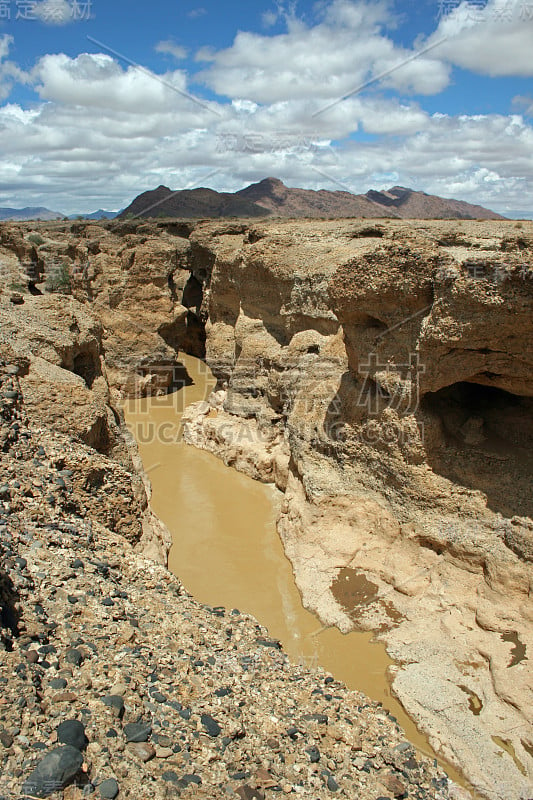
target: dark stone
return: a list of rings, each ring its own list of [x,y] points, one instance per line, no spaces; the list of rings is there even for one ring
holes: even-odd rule
[[[108,695],[103,698],[102,701],[104,704],[112,709],[115,716],[122,719],[124,712],[124,701],[122,697],[118,695]]]
[[[14,739],[12,735],[4,730],[0,730],[0,741],[5,748],[9,748],[12,746]]]
[[[183,709],[182,709],[178,712],[180,716],[181,717],[185,720],[190,720],[191,716],[191,710],[187,708]]]
[[[281,643],[276,640],[270,640],[262,638],[259,638],[255,640],[257,644],[264,647],[280,650],[282,649]]]
[[[105,597],[107,598],[102,599],[101,603],[103,606],[110,607],[115,605],[114,601],[109,597]]]
[[[232,694],[233,693],[231,688],[229,687],[225,687],[218,689],[214,692],[217,697],[224,697]]]
[[[109,738],[118,738],[118,734],[116,730],[112,728],[110,728],[106,733],[106,737]]]
[[[68,745],[54,749],[43,758],[22,786],[22,793],[38,797],[46,797],[64,788],[75,779],[83,763],[83,757],[79,750]]]
[[[331,683],[335,681],[334,680],[333,677],[329,676],[324,679],[324,682],[326,685]]]
[[[15,562],[20,569],[25,569],[27,565],[27,561],[25,558],[21,557],[16,557]]]
[[[156,691],[151,694],[152,699],[159,703],[164,703],[167,701],[167,697],[160,692]]]
[[[175,785],[179,785],[179,780],[178,776],[174,771],[170,770],[168,770],[162,774],[162,779],[167,782],[171,783]]]
[[[333,776],[329,776],[327,782],[327,787],[330,791],[335,792],[339,789],[339,786]]]
[[[76,666],[80,666],[84,659],[83,653],[79,650],[75,648],[71,648],[66,651],[65,657],[65,661]]]
[[[320,759],[320,753],[319,749],[315,746],[306,749],[306,753],[310,756],[309,757],[311,763],[318,763]]]
[[[202,781],[200,776],[193,774],[184,774],[180,780],[179,785],[185,788],[192,784],[201,785]]]
[[[85,733],[85,729],[83,724],[77,720],[68,720],[61,723],[56,729],[58,740],[61,744],[71,745],[73,747],[79,750],[83,750],[88,742]]]
[[[158,744],[162,747],[170,748],[173,744],[173,740],[169,736],[162,734],[154,734],[152,738]]]
[[[84,563],[81,559],[77,558],[72,562],[72,565],[71,565],[73,569],[83,569],[84,567]]]
[[[60,690],[66,688],[67,684],[66,680],[62,678],[55,678],[50,681],[50,687],[54,690]]]
[[[152,731],[151,725],[144,723],[127,723],[123,729],[127,742],[139,743],[148,741],[148,740]]]
[[[201,717],[201,723],[206,731],[210,737],[214,738],[219,736],[221,732],[221,728],[217,721],[214,718],[207,714],[203,714]]]
[[[119,793],[119,786],[116,780],[112,778],[105,780],[100,784],[98,788],[100,796],[106,800],[114,800]]]

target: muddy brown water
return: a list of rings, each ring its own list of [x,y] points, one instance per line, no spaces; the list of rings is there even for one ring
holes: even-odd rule
[[[127,401],[124,409],[128,427],[136,438],[144,466],[152,485],[151,507],[172,533],[173,543],[169,557],[169,567],[196,599],[209,605],[236,608],[252,615],[283,645],[284,650],[295,663],[310,667],[321,666],[340,681],[378,701],[396,717],[407,737],[419,750],[432,758],[436,757],[425,736],[420,733],[399,702],[391,693],[387,672],[392,663],[382,643],[373,641],[371,633],[355,632],[345,635],[335,628],[324,628],[316,616],[304,608],[291,568],[276,530],[276,523],[281,495],[272,487],[266,486],[226,466],[215,456],[187,445],[181,439],[181,415],[187,406],[208,396],[215,383],[205,364],[190,356],[179,355],[193,383],[169,395]],[[451,778],[462,782],[455,770],[438,759]]]

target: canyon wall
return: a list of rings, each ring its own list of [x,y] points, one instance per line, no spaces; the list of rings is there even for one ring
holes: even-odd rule
[[[205,294],[208,361],[220,382],[209,402],[190,411],[185,438],[260,480],[275,482],[285,495],[278,526],[305,602],[328,624],[377,630],[399,664],[392,687],[438,751],[463,769],[473,784],[490,797],[521,797],[533,775],[530,654],[532,645],[533,469],[533,282],[531,225],[524,236],[513,224],[427,223],[365,225],[355,222],[255,225],[244,231],[204,226],[192,233],[194,246],[210,253],[212,267]]]
[[[0,260],[4,272],[2,309],[7,324],[4,345],[29,364],[24,390],[37,426],[44,420],[91,451],[91,457],[132,464],[120,419],[120,404],[124,395],[168,391],[186,379],[179,365],[179,350],[204,356],[219,381],[214,395],[188,412],[185,438],[259,480],[275,483],[285,495],[278,527],[305,603],[327,624],[376,630],[397,662],[392,688],[439,752],[458,766],[485,797],[507,800],[529,797],[533,770],[533,732],[530,657],[533,640],[531,585],[533,542],[533,421],[533,223],[343,221],[131,222],[88,225],[9,226],[2,229]],[[58,380],[68,408],[62,423],[52,391]],[[146,503],[146,487],[138,488],[143,515]],[[46,335],[38,329],[40,315],[47,316]],[[50,327],[66,339],[50,343]],[[31,322],[32,336],[16,333]]]

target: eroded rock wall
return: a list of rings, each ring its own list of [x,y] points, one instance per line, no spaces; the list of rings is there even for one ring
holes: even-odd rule
[[[531,590],[532,505],[533,243],[533,225],[522,230],[511,223],[384,223],[370,228],[356,222],[257,224],[242,232],[225,232],[215,226],[199,226],[192,235],[209,256],[207,358],[220,382],[210,402],[189,411],[187,439],[258,479],[275,482],[286,494],[278,526],[305,602],[327,623],[378,630],[401,665],[392,685],[409,712],[429,734],[433,745],[463,769],[473,784],[490,797],[519,797],[533,774],[530,653],[533,642]],[[357,590],[363,580],[372,588],[365,594]]]

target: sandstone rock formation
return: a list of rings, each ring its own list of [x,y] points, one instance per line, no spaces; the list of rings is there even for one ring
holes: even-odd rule
[[[0,264],[5,277],[1,308],[9,331],[2,346],[15,349],[30,367],[25,382],[29,406],[61,435],[73,434],[95,459],[126,459],[120,432],[119,393],[166,391],[180,378],[179,350],[206,356],[219,382],[209,402],[188,411],[187,439],[257,479],[275,483],[285,494],[279,529],[306,605],[316,611],[325,623],[377,631],[398,663],[392,687],[438,751],[459,766],[483,796],[496,800],[522,800],[533,780],[533,733],[530,656],[533,640],[531,593],[533,533],[531,436],[533,342],[533,223],[361,221],[147,222],[140,220],[91,225],[11,226],[1,229]],[[67,266],[73,300],[47,294],[47,282],[59,262]],[[71,422],[62,424],[48,399],[62,374]],[[42,311],[49,320],[44,334],[33,321]],[[38,244],[28,239],[37,229],[44,241]],[[15,286],[24,304],[12,303]]]
[[[385,224],[373,229],[348,223],[255,225],[243,234],[201,225],[192,235],[212,256],[213,265],[208,287],[207,359],[220,379],[211,403],[190,411],[187,438],[257,478],[275,482],[286,494],[279,528],[305,602],[328,624],[378,630],[400,665],[392,687],[439,751],[463,768],[470,781],[489,797],[518,798],[532,777],[531,674],[528,655],[533,644],[531,600],[532,493],[533,462],[531,456],[533,281],[531,231],[524,235],[511,225],[431,223]],[[373,589],[362,598],[356,588],[365,579]]]

